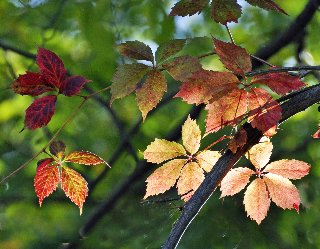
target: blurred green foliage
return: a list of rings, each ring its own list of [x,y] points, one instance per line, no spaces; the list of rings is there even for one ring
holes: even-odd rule
[[[72,74],[80,74],[92,80],[90,87],[96,90],[108,86],[117,65],[127,60],[119,57],[114,48],[115,43],[136,39],[146,42],[155,50],[158,44],[172,38],[201,37],[193,40],[182,53],[198,55],[210,52],[212,48],[210,36],[227,40],[228,36],[223,27],[211,21],[209,7],[200,15],[189,17],[173,17],[167,16],[175,1],[133,0],[2,0],[0,4],[0,42],[34,54],[39,46],[52,50],[60,56]],[[243,193],[231,198],[219,199],[219,191],[216,191],[186,232],[178,248],[254,248],[258,249],[283,248],[320,248],[319,229],[320,225],[320,163],[319,142],[312,139],[311,135],[316,131],[320,115],[315,106],[297,115],[281,126],[279,132],[272,140],[275,146],[272,160],[286,158],[303,160],[312,164],[312,171],[305,179],[296,182],[302,197],[302,207],[299,215],[293,211],[284,211],[272,205],[266,220],[259,226],[247,218],[242,204]],[[79,210],[59,190],[46,199],[40,209],[33,187],[36,160],[0,187],[0,249],[29,249],[58,248],[75,239],[79,229],[103,200],[109,197],[119,184],[136,170],[136,158],[124,150],[103,179],[90,194],[90,199],[85,203],[83,215],[79,217]],[[181,201],[141,202],[145,189],[145,175],[124,193],[115,206],[79,244],[79,248],[87,249],[112,248],[126,249],[137,248],[159,248],[168,235],[173,223],[180,213]],[[0,177],[5,176],[25,162],[44,145],[82,99],[75,97],[71,98],[59,96],[56,113],[47,128],[19,133],[23,125],[24,111],[31,102],[32,98],[15,94],[8,88],[16,76],[28,70],[37,70],[34,61],[13,51],[0,49]],[[133,95],[114,102],[112,109],[124,127],[120,130],[108,109],[109,92],[101,95],[104,104],[91,100],[59,136],[67,145],[68,150],[89,150],[108,160],[127,131],[135,125],[141,118]],[[246,5],[239,23],[230,26],[236,42],[253,53],[264,44],[272,39],[280,32],[301,12],[307,1],[293,1],[278,0],[279,4],[286,10],[289,16],[268,12]],[[153,113],[130,139],[139,159],[143,158],[141,153],[155,137],[162,138],[178,124],[191,107],[179,99],[172,99]],[[308,28],[302,55],[303,63],[320,65],[319,35],[320,15],[318,12]],[[298,64],[296,52],[297,44],[293,42],[270,60],[277,65],[294,65]],[[104,165],[87,168],[78,168],[88,181],[93,181],[104,169]],[[202,60],[205,68],[221,70],[223,66],[214,56]],[[179,85],[168,76],[170,82],[168,95],[176,91]],[[208,144],[223,133],[218,133],[205,138]],[[176,193],[171,192],[154,200],[176,197]],[[197,120],[204,131],[205,113]],[[310,75],[307,80],[310,85],[316,83],[316,78]],[[249,164],[244,158],[239,164]],[[222,143],[217,148],[224,148]]]

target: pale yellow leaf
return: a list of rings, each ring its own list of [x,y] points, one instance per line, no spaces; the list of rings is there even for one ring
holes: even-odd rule
[[[256,168],[261,168],[265,166],[269,161],[272,153],[273,147],[272,143],[268,140],[267,141],[261,142],[253,146],[246,154],[246,156]]]
[[[210,172],[213,167],[221,156],[221,154],[217,151],[203,150],[205,151],[201,151],[196,157],[196,159],[201,168],[207,172]]]
[[[183,126],[182,127],[182,138],[183,144],[187,151],[191,153],[192,155],[196,153],[199,149],[201,140],[201,131],[195,120],[192,120],[189,115]]]

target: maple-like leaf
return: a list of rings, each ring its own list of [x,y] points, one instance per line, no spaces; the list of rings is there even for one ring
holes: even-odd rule
[[[262,139],[261,139],[259,143],[253,146],[246,154],[246,156],[255,167],[260,169],[267,165],[270,159],[272,152],[273,148],[273,144],[271,143],[269,139],[264,138]]]
[[[284,14],[287,15],[287,13],[278,5],[273,1],[271,0],[246,0],[249,4],[268,10],[273,10]]]
[[[64,160],[65,162],[69,162],[86,165],[91,165],[106,164],[106,162],[101,158],[95,154],[91,152],[85,151],[74,151],[65,156]]]
[[[49,150],[52,155],[56,156],[61,159],[64,157],[65,153],[66,145],[61,141],[55,141],[50,144]]]
[[[243,48],[232,43],[230,43],[224,42],[214,38],[213,40],[215,48],[215,51],[226,68],[238,75],[244,76],[246,72],[248,72],[252,70],[251,58],[247,51]]]
[[[152,51],[150,47],[142,42],[136,40],[134,41],[128,41],[124,43],[122,43],[116,46],[120,54],[127,57],[138,60],[145,60],[154,63],[154,59]]]
[[[163,193],[168,190],[175,185],[175,184],[177,180],[180,175],[180,172],[182,168],[186,163],[186,159],[175,159],[166,163],[162,166],[154,171],[146,180],[147,184],[146,195],[145,193],[144,200],[148,197],[153,195],[157,195]]]
[[[257,178],[249,185],[245,193],[244,198],[244,203],[245,209],[249,217],[254,220],[259,224],[261,223],[261,222],[266,216],[269,209],[271,200],[270,199],[264,180]]]
[[[26,72],[26,74],[20,75],[19,76],[14,82],[11,86],[14,92],[18,94],[23,95],[37,96],[42,94],[46,92],[54,90],[54,86],[46,83],[45,80],[41,74],[32,72]]]
[[[207,172],[210,172],[213,167],[219,159],[221,156],[221,155],[218,151],[204,150],[197,154],[196,156],[196,160],[200,167]]]
[[[136,95],[137,103],[142,114],[144,121],[149,111],[153,109],[159,103],[167,89],[167,85],[165,77],[160,71],[155,70],[150,72],[146,75],[146,79],[144,83],[141,87],[138,87],[136,91]]]
[[[36,62],[40,69],[41,75],[45,78],[46,82],[55,86],[59,89],[62,82],[63,82],[66,76],[67,72],[61,59],[53,52],[43,48],[39,48],[37,53]]]
[[[242,120],[247,110],[247,92],[242,89],[236,89],[231,92],[215,101],[214,101],[206,106],[208,113],[206,121],[206,133],[215,132],[228,125],[234,126],[238,124],[238,122]]]
[[[55,191],[59,183],[60,179],[59,170],[56,163],[54,163],[53,159],[49,158],[47,158],[42,160],[38,161],[38,164],[35,177],[34,180],[34,185],[36,194],[39,199],[39,205],[41,206],[44,198],[48,196],[54,191]]]
[[[177,16],[175,15],[181,16],[185,16],[189,15],[189,16],[193,15],[197,13],[199,14],[203,9],[208,4],[209,0],[180,0],[180,1],[175,4],[175,5],[171,10],[170,15],[173,16]]]
[[[170,40],[164,43],[160,44],[155,54],[157,64],[159,64],[175,55],[182,50],[186,43],[186,39],[176,39],[174,40]]]
[[[201,70],[196,72],[186,81],[181,85],[180,90],[174,97],[181,97],[185,101],[190,104],[195,104],[208,103],[209,100],[213,99],[217,99],[223,96],[232,90],[237,88],[237,84],[240,83],[237,77],[233,73],[225,72],[220,72],[205,70]]]
[[[192,120],[189,115],[187,119],[182,127],[182,141],[185,148],[189,153],[194,154],[198,151],[200,147],[201,137],[201,131],[195,120]]]
[[[137,63],[133,63],[135,64],[125,64],[118,67],[115,74],[113,75],[111,88],[110,89],[112,97],[111,98],[111,103],[116,99],[124,97],[136,90],[137,86],[137,85],[142,79],[142,78],[151,68],[143,64]]]
[[[233,22],[237,23],[242,13],[241,8],[241,7],[237,2],[237,0],[213,0],[212,3],[212,16],[215,22],[221,23],[221,24],[225,25],[229,22]]]
[[[69,77],[63,81],[60,87],[59,92],[66,96],[72,96],[78,94],[83,87],[86,83],[90,82],[90,80],[88,80],[85,78],[81,76],[72,76],[70,77]]]
[[[80,211],[80,216],[82,213],[82,208],[86,198],[88,194],[88,189],[86,180],[77,172],[74,170],[68,167],[62,167],[61,170],[62,171],[61,176],[61,187],[65,193],[67,197],[79,207]]]
[[[182,56],[180,56],[173,59],[169,61],[162,65],[165,70],[167,70],[170,75],[176,80],[183,82],[188,80],[193,74],[194,73],[202,69],[202,66],[198,58],[192,56],[186,55]]]
[[[25,126],[26,128],[31,129],[35,129],[39,128],[48,124],[52,117],[55,111],[55,105],[57,98],[57,96],[53,95],[48,95],[50,96],[45,96],[37,99],[26,109]]]
[[[220,189],[222,193],[220,198],[227,196],[231,196],[236,194],[245,188],[249,182],[250,176],[251,176],[255,173],[252,169],[241,167],[237,167],[239,168],[231,169],[221,182],[221,186]]]
[[[320,129],[315,133],[314,133],[312,137],[316,139],[319,139],[320,137]]]
[[[252,84],[259,83],[266,84],[272,90],[277,93],[281,95],[288,93],[292,91],[297,90],[305,86],[305,83],[301,81],[299,77],[295,76],[292,76],[287,73],[269,73],[267,74],[259,75],[252,78],[251,82]]]
[[[154,139],[156,140],[149,145],[148,145],[145,151],[144,152],[144,158],[149,162],[156,163],[160,163],[167,160],[174,158],[178,156],[181,156],[186,154],[186,152],[183,146],[178,143],[174,142],[172,142],[162,139]]]
[[[286,160],[281,160],[273,162],[267,165],[264,171],[279,175],[286,178],[291,179],[300,179],[308,174],[311,166],[308,164],[302,161],[296,160],[290,160],[284,159]]]
[[[228,148],[234,153],[236,153],[238,149],[238,148],[242,148],[247,142],[247,132],[241,127],[239,131],[235,134],[234,138],[228,143]]]

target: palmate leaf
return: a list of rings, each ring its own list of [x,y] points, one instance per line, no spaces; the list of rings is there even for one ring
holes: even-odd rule
[[[196,156],[196,160],[200,167],[207,172],[210,172],[213,167],[221,156],[221,155],[218,151],[204,150],[197,154]]]
[[[64,158],[66,146],[62,141],[55,141],[50,144],[49,150],[52,155],[56,156],[61,159]]]
[[[273,162],[267,165],[264,171],[279,175],[286,178],[291,179],[300,179],[308,174],[311,166],[308,164],[302,161],[296,160],[291,160],[283,159],[285,160],[281,160]]]
[[[134,41],[127,41],[116,46],[117,49],[121,55],[134,59],[139,60],[145,60],[154,63],[154,59],[152,51],[150,47],[142,42],[136,40]]]
[[[193,15],[197,13],[199,14],[203,9],[208,4],[209,0],[180,0],[180,1],[175,4],[175,5],[171,10],[170,15],[173,16],[185,16],[189,15],[189,16]]]
[[[66,96],[72,96],[78,94],[83,87],[86,83],[90,82],[90,80],[88,80],[85,78],[81,76],[72,76],[70,77],[69,77],[63,81],[60,87],[59,92]]]
[[[159,64],[175,55],[182,50],[186,43],[186,39],[173,39],[175,40],[170,40],[164,43],[160,44],[155,54],[157,64]]]
[[[104,160],[95,154],[91,152],[85,151],[74,151],[65,156],[64,160],[65,162],[69,162],[86,165],[94,165],[103,164],[107,164]]]
[[[201,131],[195,120],[192,120],[189,115],[183,126],[182,127],[182,138],[183,144],[186,150],[192,155],[194,154],[198,151],[200,147],[201,137]]]
[[[213,18],[215,22],[225,25],[229,22],[233,22],[237,23],[242,13],[241,8],[241,7],[237,2],[237,0],[213,0],[212,3],[212,18]]]
[[[267,139],[263,138],[260,142],[252,147],[246,154],[246,156],[250,161],[256,168],[260,169],[267,165],[269,161],[272,154],[273,146],[269,139]]]
[[[278,5],[273,1],[271,0],[246,0],[249,4],[268,10],[273,10],[284,14],[287,15],[287,13]]]

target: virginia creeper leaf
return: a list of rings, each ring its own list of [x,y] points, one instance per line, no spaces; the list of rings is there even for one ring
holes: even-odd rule
[[[111,89],[110,87],[112,97],[111,98],[111,103],[116,99],[124,97],[136,90],[137,86],[137,85],[141,80],[144,75],[151,69],[147,66],[143,64],[137,63],[133,63],[135,64],[128,64],[122,65],[118,67],[115,74],[113,75]]]
[[[34,102],[26,109],[25,126],[26,128],[31,129],[35,129],[39,128],[48,124],[52,117],[54,113],[55,109],[55,105],[57,98],[57,96],[51,95],[43,97],[34,100]]]
[[[137,41],[128,41],[124,43],[122,43],[116,46],[120,54],[127,57],[138,60],[145,60],[154,63],[154,60],[152,51],[150,47],[142,42],[135,40]]]
[[[167,89],[167,85],[165,77],[160,71],[152,71],[147,74],[146,80],[143,85],[136,90],[136,95],[137,103],[142,114],[144,121],[146,117],[149,111],[150,111],[159,103]]]
[[[50,153],[55,156],[56,156],[61,159],[64,157],[66,147],[64,143],[61,141],[55,141],[53,142],[52,142],[49,148]]]
[[[186,41],[186,39],[176,39],[174,40],[170,40],[162,44],[160,44],[155,54],[157,64],[159,64],[164,61],[175,55],[182,50],[185,45]]]
[[[57,187],[60,180],[59,170],[56,164],[57,163],[53,163],[53,159],[49,158],[48,158],[38,161],[38,164],[35,177],[34,179],[34,183],[35,191],[39,200],[39,205],[41,206],[44,198],[48,196],[54,191],[55,191]]]
[[[157,194],[163,193],[168,190],[175,185],[176,182],[180,174],[182,167],[188,162],[184,159],[175,159],[166,163],[162,166],[154,171],[146,180],[147,184],[147,189],[144,198],[145,199],[150,196],[155,195],[159,195]]]
[[[251,176],[255,173],[254,171],[248,168],[239,167],[237,168],[231,169],[223,179],[221,183],[220,189],[222,193],[220,198],[227,196],[231,196],[236,194],[245,188],[249,181],[250,177]]]
[[[36,62],[40,69],[42,75],[45,79],[48,84],[51,84],[59,88],[64,79],[65,79],[67,72],[61,59],[53,52],[43,48],[39,48],[37,53]]]
[[[221,23],[221,24],[225,25],[229,22],[233,22],[237,23],[242,13],[241,8],[241,7],[237,2],[237,0],[213,0],[212,3],[212,16],[215,22]]]
[[[273,162],[267,165],[264,171],[279,175],[286,178],[291,179],[300,179],[308,174],[310,169],[310,165],[302,161],[296,160],[290,160],[284,159],[286,160],[281,160]]]
[[[265,84],[270,87],[270,89],[279,94],[279,95],[283,95],[292,91],[297,90],[305,86],[305,83],[301,81],[299,77],[295,76],[292,76],[287,73],[267,73],[269,74],[260,75],[253,77],[251,81],[252,84],[259,83]]]
[[[201,136],[201,131],[195,120],[192,120],[189,115],[183,126],[182,127],[182,141],[185,148],[191,155],[195,154],[199,149],[200,148]]]
[[[314,133],[312,137],[316,139],[319,139],[320,137],[320,128],[315,134]]]
[[[282,176],[271,173],[267,173],[263,178],[267,185],[270,196],[273,202],[274,202],[280,207],[284,209],[291,209],[296,207],[294,206],[299,206],[300,204],[300,198],[299,193],[297,189],[292,183],[291,181],[286,178],[282,177]]]
[[[213,167],[221,156],[221,154],[217,151],[204,150],[197,154],[196,156],[196,160],[200,167],[207,172],[210,172]]]
[[[62,171],[61,178],[61,187],[65,193],[67,197],[79,207],[80,211],[80,216],[82,213],[82,208],[86,198],[88,194],[88,189],[86,180],[82,177],[79,173],[72,169],[67,167],[62,167],[61,170]]]
[[[246,0],[249,4],[268,10],[274,10],[276,11],[284,14],[286,15],[288,14],[273,1],[271,0]]]
[[[28,72],[26,74],[20,75],[19,76],[16,80],[11,86],[14,92],[18,94],[23,95],[37,96],[42,94],[46,92],[54,90],[54,86],[46,84],[45,80],[40,73]]]
[[[180,1],[175,4],[175,5],[171,10],[170,15],[173,16],[185,16],[189,15],[189,16],[193,15],[197,13],[199,14],[208,3],[208,0],[180,0]]]
[[[224,42],[214,38],[213,40],[215,48],[215,51],[226,68],[238,75],[244,76],[246,72],[248,72],[252,70],[251,58],[250,56],[245,49],[232,43],[230,43]]]
[[[78,94],[83,87],[86,83],[90,82],[90,80],[88,80],[85,78],[81,76],[71,76],[64,80],[61,84],[59,91],[66,96],[72,96]]]
[[[202,69],[202,65],[200,63],[198,58],[191,56],[186,55],[184,56],[177,57],[170,61],[164,64],[163,63],[163,68],[168,71],[169,74],[176,80],[183,82],[188,80],[193,74],[194,73]]]
[[[260,169],[267,165],[270,159],[272,152],[273,148],[273,144],[268,140],[263,140],[259,143],[257,144],[252,147],[246,154],[246,156],[250,161],[256,168]]]
[[[258,223],[256,224],[260,224],[262,220],[266,217],[270,206],[270,201],[271,203],[269,196],[264,180],[257,178],[249,185],[245,193],[244,198],[244,204],[247,214],[251,219],[256,221]]]
[[[101,158],[95,154],[91,152],[85,151],[75,151],[70,153],[64,158],[65,163],[66,162],[69,162],[86,165],[92,165],[105,164],[106,162]]]
[[[246,143],[247,141],[247,134],[245,130],[241,127],[239,131],[235,134],[234,138],[228,143],[228,148],[234,153],[236,153],[238,149],[238,148],[242,148]]]
[[[174,158],[178,156],[184,155],[187,153],[186,152],[183,146],[175,142],[171,142],[163,139],[154,139],[156,140],[149,145],[148,145],[145,151],[144,152],[144,158],[149,162],[156,163],[160,163],[167,160]]]
[[[217,99],[223,96],[234,89],[236,89],[239,82],[238,78],[234,74],[227,72],[218,72],[206,70],[201,70],[196,72],[186,81],[181,85],[180,90],[174,97],[181,97],[185,101],[190,104],[197,104],[206,103],[212,99]]]

